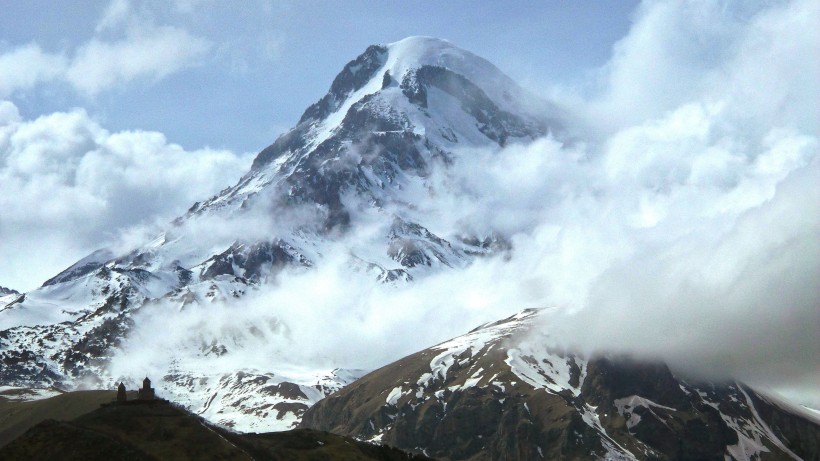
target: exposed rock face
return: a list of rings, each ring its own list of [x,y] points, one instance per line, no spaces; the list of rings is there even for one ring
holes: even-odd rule
[[[664,364],[641,362],[622,357],[597,357],[589,360],[544,346],[533,329],[537,322],[539,311],[524,311],[516,316],[477,329],[468,334],[407,357],[367,375],[310,408],[304,416],[301,425],[389,444],[444,459],[716,459],[792,459],[792,455],[805,459],[817,459],[820,425],[807,416],[780,406],[738,382],[719,385],[691,384],[674,376]]]

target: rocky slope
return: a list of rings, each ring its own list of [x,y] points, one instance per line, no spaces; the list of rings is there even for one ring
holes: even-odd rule
[[[327,94],[306,110],[297,125],[259,153],[251,169],[236,185],[194,206],[150,240],[125,251],[102,249],[81,260],[28,293],[3,299],[0,310],[0,384],[72,388],[80,384],[109,388],[120,380],[138,379],[143,369],[111,373],[111,364],[141,364],[121,350],[123,341],[132,336],[137,318],[148,309],[157,318],[165,312],[183,312],[200,315],[204,324],[217,306],[241,307],[241,299],[261,286],[272,284],[282,270],[310,270],[343,245],[347,266],[379,283],[404,283],[436,271],[466,267],[474,258],[507,250],[510,244],[491,229],[455,228],[437,229],[426,206],[446,184],[447,172],[458,152],[473,148],[495,148],[563,132],[555,111],[525,92],[490,63],[447,42],[415,36],[386,46],[372,46],[345,66],[333,82]],[[180,344],[169,351],[158,387],[163,394],[218,422],[247,430],[291,428],[308,406],[362,374],[303,362],[295,372],[285,352],[274,358],[286,362],[275,365],[268,361],[230,368],[212,366],[221,359],[239,355],[260,335],[282,335],[289,326],[277,323],[274,312],[270,322],[233,328],[229,335],[209,338],[197,331],[180,331]],[[356,233],[355,228],[366,225],[369,232]],[[273,413],[277,418],[260,420]]]
[[[820,455],[820,420],[738,383],[704,384],[688,382],[672,374],[664,364],[635,361],[624,357],[594,357],[589,359],[548,347],[548,341],[541,334],[548,311],[527,310],[507,319],[480,327],[467,334],[413,354],[367,375],[310,408],[302,419],[302,426],[324,430],[407,449],[437,458],[457,460],[538,459],[696,459],[700,460],[795,459],[817,460]]]

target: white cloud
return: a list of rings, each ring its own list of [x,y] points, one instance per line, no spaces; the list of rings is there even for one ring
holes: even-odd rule
[[[70,51],[52,52],[43,51],[36,42],[14,48],[0,55],[0,97],[7,97],[17,92],[30,90],[40,84],[52,82],[65,82],[82,95],[92,97],[99,93],[138,79],[156,81],[201,62],[211,48],[210,42],[179,27],[155,24],[149,15],[135,11],[127,1],[115,0],[107,7],[98,23],[94,37]]]
[[[55,113],[32,120],[22,120],[13,104],[4,100],[0,105],[0,230],[0,260],[5,261],[0,271],[1,284],[28,290],[86,254],[114,240],[118,233],[136,224],[172,219],[192,204],[231,184],[250,167],[251,156],[205,148],[189,152],[167,141],[161,133],[140,131],[109,132],[93,121],[84,110]]]
[[[705,0],[694,2],[644,2],[637,11],[635,23],[627,36],[615,45],[613,57],[602,73],[605,92],[592,108],[608,125],[621,128],[655,117],[689,102],[700,101],[706,103],[731,101],[729,108],[743,107],[744,112],[734,114],[740,123],[744,118],[748,126],[737,123],[736,127],[751,130],[762,128],[756,122],[800,123],[800,128],[817,131],[818,115],[815,102],[820,96],[820,83],[814,76],[819,71],[816,57],[820,52],[820,33],[817,26],[820,7],[816,2],[802,0],[770,2],[750,1],[729,5],[723,2]]]
[[[166,26],[150,28],[146,30],[131,30],[124,39],[112,42],[94,39],[82,46],[76,53],[65,73],[64,78],[83,94],[93,96],[99,92],[139,78],[158,80],[189,66],[203,57],[210,47],[207,41],[178,28]]]
[[[820,98],[820,84],[815,77],[820,66],[820,7],[814,2],[799,1],[768,3],[750,2],[729,6],[721,2],[645,2],[632,29],[618,45],[606,70],[607,92],[586,108],[598,119],[591,124],[609,130],[598,154],[603,188],[597,196],[599,217],[586,223],[588,231],[600,231],[608,248],[623,250],[616,260],[591,260],[601,271],[583,288],[584,306],[573,316],[545,327],[562,338],[592,349],[624,351],[667,359],[680,369],[703,374],[740,377],[758,385],[784,390],[801,402],[820,406],[815,383],[820,379],[820,362],[813,352],[820,349],[815,331],[820,324],[819,294],[816,281],[820,276],[820,200],[816,184],[820,182],[820,128],[816,103]],[[577,258],[588,258],[600,249],[583,243],[571,250]]]
[[[103,32],[111,29],[115,29],[123,23],[127,22],[132,13],[132,8],[131,3],[127,0],[112,0],[105,9],[95,29],[97,33]]]
[[[35,42],[15,48],[0,55],[0,97],[7,96],[18,90],[28,90],[40,83],[58,78],[65,71],[67,59],[63,56],[44,52]]]

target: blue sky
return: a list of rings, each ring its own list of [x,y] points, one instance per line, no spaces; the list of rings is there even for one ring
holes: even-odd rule
[[[76,79],[67,83],[64,78],[41,78],[39,82],[5,91],[1,96],[13,101],[25,119],[81,106],[108,129],[158,130],[187,149],[208,146],[241,152],[262,150],[279,133],[293,125],[306,106],[321,97],[338,71],[371,44],[392,42],[411,35],[427,35],[445,38],[491,61],[521,83],[542,90],[556,84],[587,85],[596,69],[608,61],[614,43],[628,32],[635,1],[558,2],[396,2],[250,1],[238,3],[202,0],[170,1],[5,2],[0,18],[0,55],[34,45],[44,54],[77,61],[89,43],[130,45],[137,60],[158,52],[151,42],[166,37],[175,40],[177,60],[172,64],[159,59],[113,81],[97,81],[84,86]]]

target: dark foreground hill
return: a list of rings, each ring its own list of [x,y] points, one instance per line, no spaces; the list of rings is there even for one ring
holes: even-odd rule
[[[422,460],[427,458],[407,454],[397,449],[366,443],[320,431],[303,429],[286,432],[258,434],[237,434],[210,425],[201,418],[165,401],[157,400],[145,402],[133,401],[122,404],[110,403],[70,421],[45,420],[31,428],[22,435],[0,449],[0,460],[81,460],[85,461],[106,460],[310,460]]]
[[[16,438],[38,423],[46,419],[65,420],[71,420],[99,408],[101,404],[114,400],[117,392],[96,390],[61,393],[57,391],[46,390],[47,395],[53,393],[58,394],[48,398],[36,398],[34,394],[39,394],[44,391],[21,388],[14,388],[0,391],[0,448]]]

